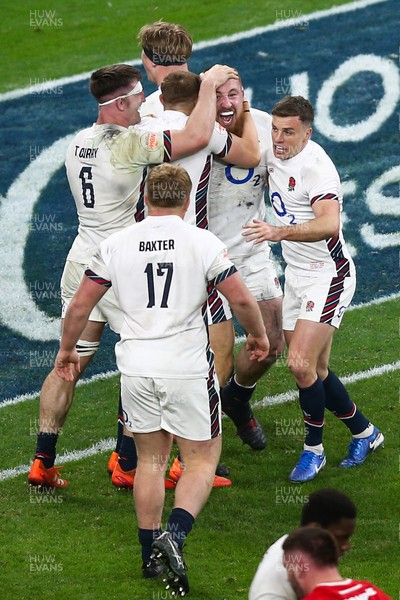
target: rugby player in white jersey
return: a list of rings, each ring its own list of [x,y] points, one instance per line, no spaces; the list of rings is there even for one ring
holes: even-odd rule
[[[142,50],[141,59],[149,81],[157,84],[158,89],[147,98],[141,109],[142,118],[148,115],[163,117],[164,106],[160,99],[162,81],[169,75],[178,71],[188,71],[188,61],[192,52],[192,38],[182,25],[160,21],[142,27],[137,35]],[[209,298],[208,321],[214,325],[209,331],[211,346],[214,352],[216,369],[220,385],[224,385],[232,373],[233,363],[232,349],[234,341],[234,332],[231,313],[229,307],[222,297],[214,292]],[[219,465],[219,473],[227,474],[229,470]]]
[[[201,228],[208,228],[207,198],[213,155],[219,156],[226,163],[240,164],[244,166],[253,160],[252,150],[258,136],[250,114],[245,115],[240,138],[231,135],[217,123],[208,145],[196,153],[178,160],[180,165],[187,171],[192,181],[191,202],[184,218],[189,223]],[[199,76],[187,71],[174,71],[167,75],[161,84],[160,103],[165,107],[162,116],[157,118],[144,118],[137,127],[155,131],[170,129],[176,130],[184,127],[196,103],[201,81]],[[217,346],[214,359],[219,382],[224,385],[233,367],[230,360],[226,360],[225,352],[219,352],[220,346],[233,348],[234,336],[229,306],[225,299],[214,288],[210,287],[208,303],[209,324],[222,322],[223,331],[221,343]],[[219,464],[213,487],[222,487],[231,483],[228,479],[219,477],[220,474],[227,474],[226,467]],[[172,465],[169,475],[174,480],[181,474],[183,466],[177,457]],[[214,337],[211,337],[210,343],[214,352]]]
[[[258,166],[244,169],[233,165],[227,165],[216,159],[213,164],[209,192],[209,229],[226,243],[231,258],[259,305],[270,343],[270,354],[264,361],[258,362],[250,361],[244,345],[239,351],[235,363],[234,373],[228,384],[221,389],[222,410],[234,421],[241,439],[255,450],[265,449],[266,438],[262,427],[252,412],[250,401],[258,380],[274,363],[284,350],[284,342],[282,331],[282,292],[274,263],[270,256],[271,250],[267,241],[260,244],[247,244],[242,235],[242,226],[253,219],[264,220],[266,212],[264,195],[267,176],[266,165],[267,150],[271,145],[270,130],[272,117],[263,111],[248,108],[243,112],[244,89],[240,80],[230,79],[217,90],[217,121],[228,130],[241,136],[244,121],[249,109],[256,127],[260,148],[261,160]],[[233,358],[233,340],[228,350]],[[212,336],[217,336],[219,332],[212,332]]]
[[[210,77],[206,74],[201,85],[198,102],[184,130],[173,132],[166,131],[162,133],[141,132],[129,127],[140,121],[139,107],[144,100],[139,71],[128,65],[112,65],[92,73],[90,90],[98,102],[99,110],[97,122],[91,127],[77,134],[67,152],[66,167],[70,186],[77,208],[79,220],[78,235],[71,249],[62,278],[62,300],[64,309],[78,286],[88,260],[93,254],[100,242],[114,232],[127,226],[134,218],[134,211],[145,165],[168,161],[198,150],[207,144],[214,128],[215,118],[215,89],[234,72],[228,67],[216,66]],[[58,435],[72,402],[74,389],[78,376],[71,382],[64,382],[58,378],[53,370],[47,377],[42,387],[40,398],[40,425],[35,456],[28,478],[30,484],[57,487],[67,486],[68,482],[60,477],[59,471],[54,465]],[[120,329],[121,317],[118,307],[113,306],[112,294],[93,313],[78,345],[81,356],[82,372],[97,350],[106,321],[117,333]]]
[[[185,217],[186,221],[202,228],[208,228],[208,198],[211,169],[213,157],[217,157],[226,164],[237,164],[245,167],[254,158],[251,150],[257,134],[252,117],[245,115],[240,133],[240,138],[228,135],[227,130],[216,123],[209,145],[197,152],[178,161],[188,172],[192,182],[191,203]],[[201,77],[189,72],[175,71],[166,76],[161,84],[159,100],[164,109],[161,117],[154,119],[143,118],[138,127],[158,131],[166,129],[180,129],[184,127],[196,103]],[[232,316],[228,305],[221,296],[214,291],[209,297],[209,323],[217,324],[222,320],[223,328],[220,334],[222,338],[217,344],[213,334],[211,336],[211,345],[215,354],[215,363],[219,381],[221,386],[225,384],[232,370],[233,362],[232,355],[221,348],[232,347],[234,340],[233,326],[230,320]],[[219,331],[218,324],[212,331]]]
[[[190,590],[182,555],[182,546],[210,492],[221,449],[221,414],[217,380],[214,376],[213,357],[209,347],[205,316],[208,284],[212,283],[226,296],[243,327],[248,331],[247,346],[252,360],[263,360],[270,349],[259,308],[228,257],[224,244],[210,232],[183,222],[183,216],[190,203],[191,180],[186,171],[178,165],[160,165],[151,170],[146,183],[148,211],[146,219],[106,239],[90,263],[80,287],[70,304],[65,317],[60,349],[55,362],[56,375],[69,381],[74,380],[80,357],[75,348],[92,310],[112,285],[124,316],[120,342],[116,345],[117,364],[121,374],[122,403],[128,429],[133,432],[138,451],[138,463],[135,480],[134,495],[142,554],[142,568],[144,577],[155,577],[166,569],[167,589],[181,597]],[[176,484],[174,508],[169,516],[165,533],[161,529],[165,493],[163,480],[173,437],[177,442],[186,468]]]
[[[283,308],[283,328],[288,348],[288,364],[299,390],[299,398],[306,430],[304,448],[299,461],[288,477],[294,482],[305,482],[314,478],[327,462],[323,444],[324,410],[329,409],[347,426],[352,435],[347,455],[338,466],[349,468],[362,464],[370,453],[384,443],[384,436],[357,408],[341,381],[328,367],[334,332],[340,325],[344,314],[352,299],[356,284],[355,266],[344,240],[341,223],[342,195],[339,175],[332,161],[322,148],[311,139],[314,111],[309,101],[300,96],[288,96],[276,104],[272,111],[272,147],[267,153],[270,201],[280,225],[276,226],[257,220],[245,225],[244,237],[252,244],[258,244],[268,240],[281,242],[283,256],[286,262]]]
[[[253,120],[250,116],[244,120],[240,139],[235,135],[231,135],[225,128],[216,123],[208,145],[197,152],[179,159],[179,163],[188,173],[192,181],[191,202],[184,218],[186,222],[201,228],[208,228],[207,199],[213,156],[217,156],[226,163],[233,163],[243,165],[254,164],[254,147],[257,137],[257,132],[254,126]],[[161,85],[160,103],[164,108],[162,115],[156,118],[150,118],[144,117],[136,128],[150,131],[179,130],[184,128],[197,102],[201,81],[200,76],[187,71],[176,71],[166,76]]]

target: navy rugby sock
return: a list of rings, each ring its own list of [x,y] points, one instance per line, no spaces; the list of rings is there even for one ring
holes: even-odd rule
[[[137,452],[135,443],[133,438],[123,434],[119,450],[119,465],[123,471],[129,471],[137,467]]]
[[[325,395],[323,383],[318,376],[316,380],[311,386],[304,388],[300,388],[298,385],[300,406],[302,410],[306,432],[305,444],[308,446],[317,446],[322,444],[323,429],[324,421]]]
[[[166,527],[166,531],[168,531],[173,539],[177,544],[181,550],[187,536],[190,532],[193,526],[195,519],[189,512],[184,509],[180,508],[174,508],[171,512]]]
[[[369,421],[357,407],[351,399],[345,387],[338,377],[330,370],[328,370],[328,375],[323,382],[325,393],[325,407],[329,410],[347,426],[354,436],[364,431],[369,426]]]
[[[138,528],[138,535],[139,541],[141,545],[142,555],[142,559],[146,564],[149,562],[152,551],[152,544],[162,533],[162,529],[151,530]]]
[[[248,387],[244,387],[237,383],[234,375],[227,384],[220,390],[221,402],[221,406],[223,411],[234,423],[238,427],[245,425],[253,416],[250,404],[251,397],[255,390],[256,386]]]
[[[55,459],[56,455],[56,445],[58,438],[58,434],[54,433],[42,432],[40,431],[37,436],[37,443],[35,455],[35,459],[40,459],[43,463],[46,468],[50,468],[54,466]]]

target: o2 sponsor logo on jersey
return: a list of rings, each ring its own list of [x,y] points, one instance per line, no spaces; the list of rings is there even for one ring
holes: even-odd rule
[[[398,157],[398,109],[400,93],[398,26],[395,19],[397,0],[374,2],[363,0],[349,8],[345,6],[305,16],[307,27],[294,27],[290,18],[283,18],[276,24],[250,34],[237,34],[231,42],[204,45],[193,53],[190,63],[191,71],[201,72],[206,64],[230,64],[238,69],[252,105],[267,112],[286,94],[308,96],[316,111],[313,139],[322,145],[334,162],[341,176],[344,195],[344,234],[357,266],[358,283],[354,302],[360,302],[399,291],[400,204],[399,195],[400,167]],[[0,338],[5,356],[13,354],[12,366],[6,358],[0,359],[3,368],[1,398],[38,390],[50,367],[31,360],[32,355],[55,352],[60,329],[58,294],[32,294],[32,290],[58,288],[64,261],[77,229],[75,209],[67,184],[63,165],[67,146],[75,132],[90,125],[97,118],[97,106],[87,89],[88,81],[83,79],[72,83],[62,82],[62,94],[28,93],[12,100],[2,99],[3,127],[0,134],[3,151],[8,158],[0,165],[1,185],[0,223],[2,234],[0,265],[3,289],[0,298]],[[108,336],[96,356],[92,372],[115,368],[113,346],[116,338]],[[238,186],[254,173],[250,169],[238,177],[233,166],[226,172]],[[157,136],[141,139],[149,150],[157,150]],[[32,223],[58,223],[57,227],[32,227]]]

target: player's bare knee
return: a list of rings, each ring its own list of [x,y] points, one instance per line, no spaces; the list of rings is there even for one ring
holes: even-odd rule
[[[295,378],[297,383],[301,387],[308,387],[311,378],[315,378],[314,374],[310,368],[310,364],[308,360],[300,356],[296,357],[289,354],[287,361],[287,365]]]

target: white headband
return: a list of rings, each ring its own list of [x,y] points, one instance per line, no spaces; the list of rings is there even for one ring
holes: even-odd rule
[[[98,103],[98,106],[103,106],[108,105],[119,99],[127,98],[128,97],[142,93],[143,89],[143,88],[140,81],[138,81],[136,85],[134,87],[129,93],[122,95],[119,96],[110,100],[100,103]]]

